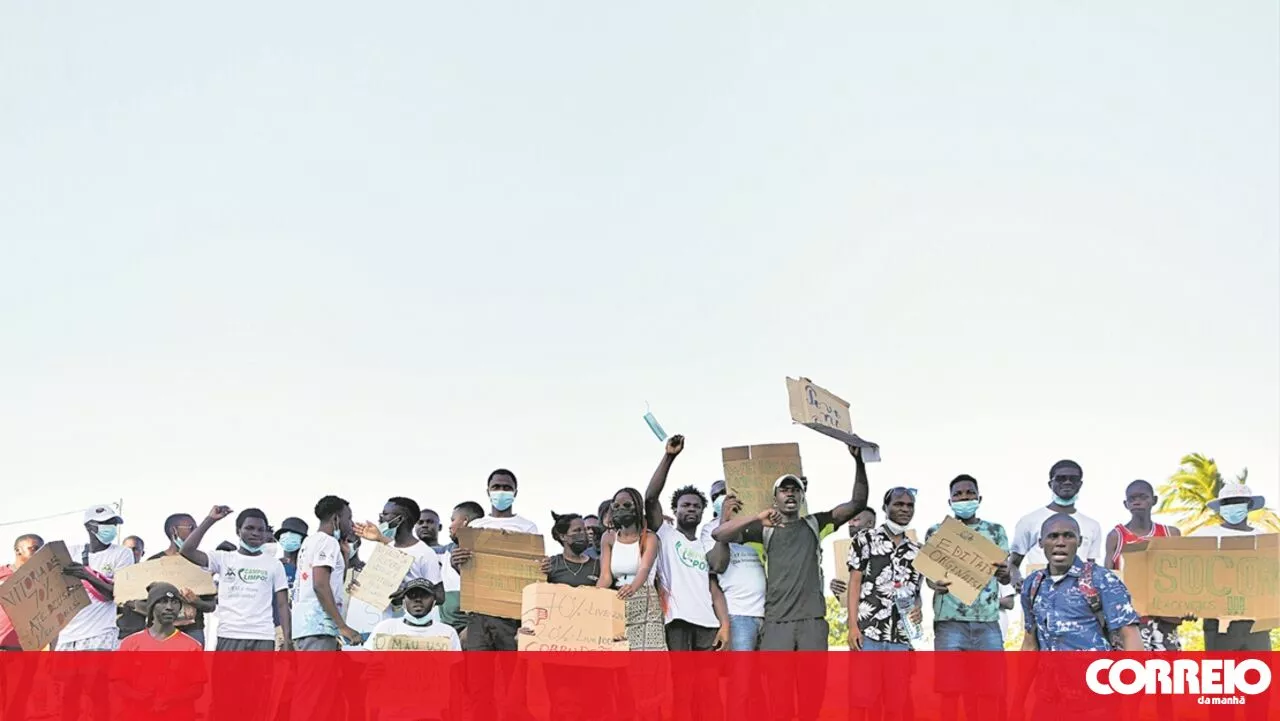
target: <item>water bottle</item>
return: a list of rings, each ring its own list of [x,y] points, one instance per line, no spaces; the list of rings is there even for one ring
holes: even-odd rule
[[[900,582],[895,582],[895,603],[897,607],[902,625],[909,639],[918,640],[922,638],[922,632],[919,626],[911,620],[909,616],[916,604],[916,597]]]

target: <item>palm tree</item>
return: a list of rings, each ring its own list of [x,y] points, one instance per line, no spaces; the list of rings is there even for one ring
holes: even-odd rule
[[[1220,525],[1221,517],[1207,507],[1208,502],[1217,498],[1224,484],[1223,479],[1215,461],[1200,454],[1191,454],[1181,458],[1181,467],[1156,491],[1162,499],[1155,512],[1163,514],[1176,514],[1176,524],[1184,535],[1188,535],[1205,526]],[[1249,513],[1249,524],[1270,532],[1280,532],[1280,517],[1275,511],[1265,508]],[[1237,477],[1236,483],[1246,484],[1248,472],[1245,468]]]

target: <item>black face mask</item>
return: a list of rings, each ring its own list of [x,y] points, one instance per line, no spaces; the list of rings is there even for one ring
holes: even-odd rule
[[[575,540],[570,542],[568,546],[571,551],[576,554],[582,554],[591,544],[585,540]]]
[[[621,509],[613,512],[612,519],[615,525],[620,528],[634,525],[637,521],[638,517],[635,511],[630,509]]]

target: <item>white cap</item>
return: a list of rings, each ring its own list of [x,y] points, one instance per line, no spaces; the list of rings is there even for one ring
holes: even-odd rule
[[[787,481],[792,481],[803,490],[807,490],[807,483],[802,479],[792,474],[785,474],[781,476],[774,482],[772,490],[776,493],[783,483]]]
[[[84,523],[96,522],[97,523],[106,523],[112,520],[120,518],[115,508],[110,504],[102,504],[104,505],[95,506],[88,508],[84,513]]]
[[[1207,507],[1215,512],[1219,511],[1222,501],[1233,499],[1248,499],[1248,510],[1253,511],[1263,508],[1265,504],[1264,497],[1253,495],[1252,490],[1245,484],[1224,484],[1217,499],[1207,502]]]

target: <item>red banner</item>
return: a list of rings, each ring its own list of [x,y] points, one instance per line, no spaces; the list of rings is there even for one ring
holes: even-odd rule
[[[0,653],[1,721],[28,719],[270,721],[488,721],[492,719],[566,721],[601,719],[616,721],[779,719],[883,721],[968,718],[972,721],[1060,720],[1280,719],[1280,700],[1272,685],[1280,654],[1167,654],[868,652],[824,653],[601,653],[597,654],[373,652],[312,653]]]

